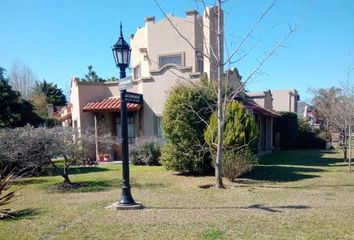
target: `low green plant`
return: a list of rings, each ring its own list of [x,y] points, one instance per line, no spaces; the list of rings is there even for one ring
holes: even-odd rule
[[[257,160],[249,149],[250,148],[244,148],[237,151],[230,151],[225,153],[223,159],[223,174],[229,181],[233,181],[238,177],[245,173],[249,172],[250,171],[256,166],[257,166],[258,162]]]
[[[141,138],[130,151],[130,158],[133,164],[136,165],[146,165],[151,166],[155,165],[160,165],[161,148],[162,144],[161,140],[157,138]]]
[[[221,239],[223,236],[224,234],[225,233],[219,230],[215,230],[213,229],[208,231],[203,234],[203,239],[206,240],[212,240]]]

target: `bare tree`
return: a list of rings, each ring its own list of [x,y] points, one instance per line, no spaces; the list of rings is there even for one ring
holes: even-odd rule
[[[328,88],[329,89],[324,88],[314,89],[309,89],[309,92],[313,94],[312,103],[317,110],[319,115],[319,119],[322,123],[322,126],[326,131],[331,132],[334,130],[338,130],[336,125],[335,127],[333,118],[335,116],[334,111],[335,113],[335,108],[341,94],[341,89],[338,87],[334,87]]]
[[[12,129],[0,129],[0,167],[7,167],[11,170],[13,170],[19,174],[23,172],[27,173],[34,172],[44,166],[49,165],[53,166],[54,170],[64,178],[63,187],[70,187],[72,184],[69,177],[69,168],[74,165],[82,164],[88,157],[90,148],[95,145],[95,135],[90,130],[78,134],[77,130],[69,127],[64,127],[46,128],[44,127],[34,128],[30,126]],[[118,146],[116,139],[108,135],[103,135],[98,138],[98,142],[109,150]],[[63,158],[63,163],[55,160],[56,157]]]
[[[344,133],[345,145],[345,149],[349,148],[348,149],[347,154],[349,170],[350,172],[352,171],[351,164],[351,160],[352,136],[354,125],[354,83],[351,77],[351,72],[353,68],[348,64],[345,75],[345,79],[340,83],[342,90],[342,95],[341,99],[339,103],[338,110],[341,116],[343,125],[345,130]]]
[[[203,58],[208,60],[215,70],[217,69],[216,73],[212,76],[208,76],[211,80],[215,80],[214,89],[217,99],[211,108],[215,109],[217,113],[217,120],[218,124],[217,129],[217,138],[213,140],[217,150],[215,162],[215,188],[224,188],[222,177],[223,169],[222,164],[223,156],[222,152],[223,144],[223,130],[225,122],[225,116],[230,103],[238,96],[243,93],[245,85],[260,73],[261,67],[276,53],[278,49],[284,46],[284,44],[288,39],[296,30],[297,26],[289,26],[289,30],[282,40],[275,45],[269,52],[265,53],[264,57],[258,61],[258,64],[252,72],[246,77],[244,82],[240,84],[235,83],[229,74],[229,70],[224,74],[224,67],[231,68],[231,65],[244,59],[252,50],[254,46],[245,53],[242,50],[246,42],[253,38],[253,34],[265,17],[274,6],[276,1],[273,1],[265,11],[261,15],[255,24],[240,42],[233,50],[226,48],[226,57],[224,60],[224,42],[227,42],[224,38],[224,19],[222,5],[225,1],[223,0],[217,0],[215,6],[215,12],[213,12],[213,16],[209,16],[205,2],[203,0],[195,2],[201,2],[208,21],[211,21],[213,17],[217,18],[215,26],[209,30],[216,34],[216,38],[215,42],[207,41],[203,41],[205,46],[206,51],[202,52]],[[157,0],[154,0],[157,6],[168,21],[177,34],[182,39],[193,49],[197,52],[199,52],[196,46],[185,36],[181,32],[173,21],[165,12]],[[186,77],[182,79],[192,84],[194,83],[190,78]],[[198,113],[198,109],[190,109],[196,113]],[[208,119],[200,119],[207,124]],[[208,38],[204,35],[203,35],[204,40]]]
[[[339,83],[339,87],[333,87],[326,89],[312,89],[311,91],[314,95],[312,102],[316,108],[319,113],[320,119],[324,124],[325,129],[331,132],[340,132],[341,134],[343,145],[344,160],[348,160],[348,170],[351,171],[351,151],[352,146],[351,141],[351,136],[353,131],[354,123],[354,83],[351,77],[351,71],[352,69],[348,63],[345,75],[345,79]]]
[[[23,98],[27,100],[37,79],[31,68],[21,61],[20,60],[15,60],[10,68],[8,76],[10,85],[12,85],[13,89],[20,92],[22,97]]]

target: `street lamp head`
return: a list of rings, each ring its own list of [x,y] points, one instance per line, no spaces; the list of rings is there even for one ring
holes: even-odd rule
[[[122,32],[122,25],[120,22],[120,36],[117,41],[116,43],[112,48],[112,50],[115,61],[116,66],[121,69],[126,69],[129,65],[130,56],[131,50],[129,45],[124,39]]]

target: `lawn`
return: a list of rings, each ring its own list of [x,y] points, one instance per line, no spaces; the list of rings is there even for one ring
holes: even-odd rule
[[[17,197],[9,206],[18,212],[16,219],[0,220],[0,239],[181,239],[354,239],[354,173],[347,173],[347,167],[338,159],[341,155],[331,152],[309,151],[299,151],[295,152],[278,152],[261,158],[259,167],[234,183],[226,181],[226,190],[219,190],[209,187],[214,181],[213,176],[183,176],[166,170],[162,167],[131,167],[132,191],[135,200],[142,202],[146,208],[142,210],[122,211],[105,209],[105,207],[118,200],[120,195],[121,165],[113,164],[96,167],[82,167],[73,169],[72,181],[85,183],[85,187],[74,191],[62,192],[50,187],[62,181],[60,176],[28,178],[18,180],[13,188],[24,187],[19,192]]]

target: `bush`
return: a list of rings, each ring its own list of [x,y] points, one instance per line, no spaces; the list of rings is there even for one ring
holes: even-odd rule
[[[280,145],[281,149],[288,150],[293,149],[297,146],[296,145],[298,130],[298,120],[297,115],[296,113],[288,112],[282,112],[280,117],[275,118],[273,126],[274,126],[274,132],[276,132],[280,133]]]
[[[160,140],[156,138],[142,138],[136,143],[134,147],[130,149],[130,158],[133,164],[136,165],[147,165],[151,166],[156,165],[160,165],[160,161],[161,151],[162,144]]]
[[[223,149],[231,149],[238,148],[242,146],[247,146],[253,148],[257,142],[258,133],[255,121],[253,117],[249,115],[246,108],[241,104],[234,100],[229,106],[225,118],[225,122],[223,132]],[[215,111],[211,116],[209,122],[209,128],[205,130],[204,137],[206,142],[210,148],[216,151],[217,137],[217,115]]]
[[[19,172],[24,172],[28,174],[37,174],[43,172],[49,166],[53,166],[55,172],[61,175],[64,179],[64,183],[70,184],[69,173],[69,167],[83,162],[81,161],[87,158],[88,152],[96,142],[95,135],[88,131],[81,131],[79,136],[77,129],[67,127],[43,128],[45,127],[34,128],[26,125],[26,127],[11,129],[0,129],[0,167],[6,166],[10,171]],[[111,149],[117,145],[117,141],[108,135],[104,135],[97,139],[98,143]],[[62,157],[64,160],[63,165],[51,160],[56,157]]]
[[[0,129],[0,167],[7,167],[8,170],[17,173],[24,173],[37,175],[42,172],[42,168],[46,165],[51,165],[51,149],[53,145],[53,139],[51,134],[43,128],[35,128],[28,126],[25,127],[12,129]]]
[[[211,170],[211,158],[207,150],[204,146],[205,142],[203,135],[206,124],[200,119],[209,119],[211,112],[210,108],[213,97],[208,81],[204,79],[194,86],[189,86],[180,84],[176,86],[170,91],[164,107],[162,122],[164,137],[166,142],[162,150],[161,157],[161,162],[167,169],[181,172],[196,173],[204,173]]]
[[[43,123],[41,124],[48,128],[52,128],[56,126],[59,126],[60,124],[59,120],[52,118],[43,118]]]
[[[299,130],[296,143],[296,147],[300,149],[325,149],[326,147],[326,140],[325,140],[317,135],[317,134],[311,131],[307,131]]]
[[[223,159],[223,173],[224,177],[225,177],[231,181],[233,181],[238,177],[247,172],[251,171],[258,163],[256,159],[248,148],[247,148],[242,149],[237,151],[234,151],[226,152]]]
[[[318,133],[318,137],[319,137],[323,139],[327,142],[330,142],[332,137],[331,133],[327,131],[321,131]]]
[[[241,104],[235,101],[230,104],[226,114],[223,132],[223,175],[231,181],[232,181],[239,176],[251,170],[257,163],[257,162],[252,155],[252,153],[257,142],[257,137],[258,133],[255,121],[253,117],[249,115],[245,107]],[[213,113],[209,122],[209,127],[205,132],[205,139],[210,148],[212,149],[214,160],[214,162],[216,157],[217,131],[217,118],[216,113]]]
[[[303,149],[325,149],[326,147],[326,142],[327,142],[324,138],[320,136],[321,131],[318,129],[312,129],[311,127],[305,119],[298,119],[298,129],[296,143],[296,148]]]

